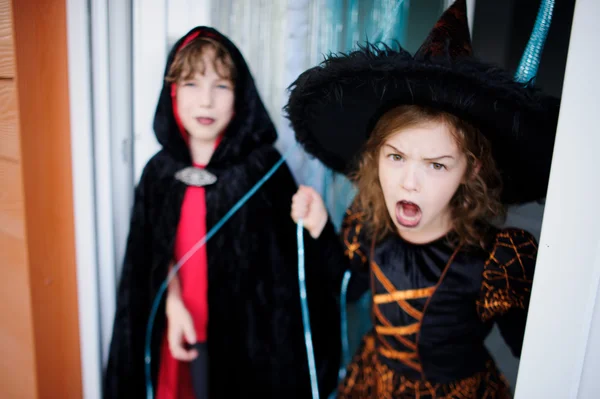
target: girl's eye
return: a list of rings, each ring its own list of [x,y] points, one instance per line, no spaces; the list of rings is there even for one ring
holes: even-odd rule
[[[402,156],[401,156],[397,154],[392,154],[388,155],[388,157],[389,158],[393,161],[400,161],[402,160]]]
[[[184,82],[183,85],[185,87],[194,87],[195,85],[195,83],[193,82]]]
[[[445,165],[438,163],[432,163],[432,168],[435,170],[441,170],[446,169]]]
[[[223,89],[230,89],[230,86],[226,84],[220,84],[216,86],[218,87],[216,88]]]

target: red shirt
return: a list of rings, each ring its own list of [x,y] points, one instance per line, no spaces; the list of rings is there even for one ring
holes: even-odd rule
[[[182,300],[193,321],[198,342],[205,342],[207,334],[208,312],[207,290],[208,286],[206,245],[203,245],[182,265],[178,272],[178,276],[181,287]],[[206,235],[206,213],[205,188],[189,186],[186,190],[182,205],[180,219],[175,244],[175,258],[177,262]],[[188,363],[179,361],[173,358],[168,347],[167,330],[165,330],[161,352],[161,357],[158,381],[157,399],[169,399],[194,398],[190,372]],[[194,165],[199,168],[203,165]]]

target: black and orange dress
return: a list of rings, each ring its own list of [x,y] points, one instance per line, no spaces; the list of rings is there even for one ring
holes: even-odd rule
[[[349,300],[370,288],[372,295],[372,312],[373,329],[365,335],[357,352],[348,366],[346,375],[338,390],[338,398],[462,398],[510,398],[509,387],[483,343],[495,323],[515,356],[520,356],[537,251],[536,239],[526,231],[515,229],[492,229],[486,249],[451,245],[450,234],[429,243],[417,245],[406,241],[397,235],[392,235],[375,244],[366,240],[359,215],[348,211],[342,230],[342,240],[336,237],[332,225],[328,225],[318,240],[322,250],[329,259],[328,276],[337,284],[348,267],[353,271],[348,293]]]

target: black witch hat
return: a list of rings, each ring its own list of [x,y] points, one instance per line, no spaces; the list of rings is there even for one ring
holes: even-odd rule
[[[467,18],[465,0],[457,0],[442,16],[418,51],[413,56],[400,47],[396,49],[368,44],[348,54],[338,54],[327,57],[321,64],[302,73],[290,87],[290,98],[285,110],[295,132],[297,141],[312,155],[337,172],[348,173],[353,170],[361,150],[376,122],[382,114],[396,106],[412,104],[430,107],[449,112],[475,125],[490,141],[494,158],[502,175],[504,187],[502,198],[505,204],[524,203],[545,197],[550,170],[559,106],[558,99],[548,97],[534,87],[514,80],[510,74],[501,69],[484,63],[473,57]]]

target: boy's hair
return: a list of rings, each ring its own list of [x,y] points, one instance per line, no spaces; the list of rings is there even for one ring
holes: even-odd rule
[[[454,245],[471,245],[485,247],[487,238],[487,228],[494,221],[504,217],[505,211],[500,199],[502,184],[501,178],[494,161],[488,141],[477,129],[470,124],[449,113],[434,109],[415,105],[402,105],[387,111],[377,122],[367,142],[357,172],[351,177],[358,187],[358,192],[355,204],[362,214],[364,224],[370,236],[379,241],[389,234],[395,232],[395,227],[386,207],[382,189],[380,185],[378,171],[380,151],[388,138],[403,129],[433,122],[439,122],[447,126],[457,142],[459,150],[465,154],[467,161],[464,183],[459,186],[450,203],[452,223],[455,236]]]
[[[213,61],[213,66],[216,72],[221,78],[229,80],[235,84],[237,73],[235,65],[229,52],[222,44],[215,40],[204,37],[196,37],[177,52],[165,78],[167,82],[174,83],[184,80],[191,79],[195,73],[204,74],[206,66],[204,65],[203,54],[210,49],[214,50],[215,55]]]

